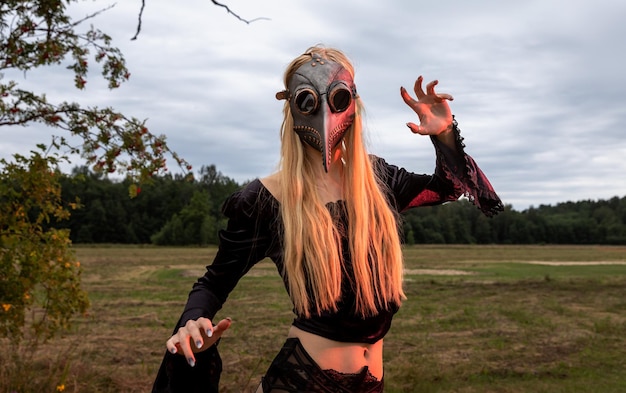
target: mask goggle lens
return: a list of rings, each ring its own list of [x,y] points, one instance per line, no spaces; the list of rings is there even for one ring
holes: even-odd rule
[[[348,109],[351,104],[352,100],[352,92],[344,87],[340,87],[335,89],[330,92],[329,101],[330,106],[333,112],[342,112]]]
[[[318,97],[316,93],[311,89],[304,89],[297,92],[295,99],[295,103],[297,108],[302,114],[307,115],[311,114],[315,112],[318,106]]]
[[[295,106],[302,114],[307,115],[313,114],[318,109],[318,95],[313,89],[306,88],[297,92],[295,98]],[[352,91],[343,86],[332,90],[329,95],[329,105],[333,113],[342,112],[348,109],[352,102]]]

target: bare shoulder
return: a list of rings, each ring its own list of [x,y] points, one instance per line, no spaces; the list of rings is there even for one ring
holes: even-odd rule
[[[280,201],[280,191],[281,187],[280,186],[279,173],[275,173],[265,177],[261,178],[260,180],[263,185],[276,199],[276,200]]]

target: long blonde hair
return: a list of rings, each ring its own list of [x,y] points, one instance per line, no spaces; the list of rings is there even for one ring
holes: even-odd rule
[[[329,211],[319,196],[316,187],[315,170],[321,166],[321,162],[310,158],[305,152],[303,144],[293,129],[293,121],[288,101],[284,107],[284,118],[281,130],[281,157],[279,175],[282,223],[284,231],[284,267],[288,280],[289,292],[298,315],[309,316],[326,310],[335,311],[340,297],[343,266],[341,236],[340,230],[336,227]],[[349,239],[349,249],[354,275],[354,289],[356,296],[356,313],[362,316],[372,315],[390,303],[399,304],[405,297],[402,287],[403,265],[397,218],[389,206],[366,150],[362,136],[361,101],[356,98],[357,109],[353,124],[344,136],[343,148],[344,172],[342,184],[348,219],[347,235]],[[315,46],[291,62],[284,75],[285,87],[295,71],[315,54],[340,64],[354,76],[353,66],[343,53],[335,49]]]

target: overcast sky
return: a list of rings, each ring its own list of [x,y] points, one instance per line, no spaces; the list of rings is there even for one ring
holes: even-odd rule
[[[302,1],[284,0],[223,0],[231,9],[245,19],[265,18],[246,25],[207,0],[147,0],[139,39],[133,41],[141,0],[122,0],[91,23],[111,35],[125,55],[132,78],[119,89],[109,92],[94,65],[85,92],[74,90],[71,72],[60,67],[9,76],[22,86],[46,93],[50,101],[70,100],[92,105],[112,106],[129,116],[145,119],[152,132],[167,135],[169,146],[196,167],[213,164],[225,175],[241,182],[272,173],[278,160],[282,104],[273,97],[282,87],[282,75],[288,63],[310,46],[320,43],[344,50],[356,65],[356,86],[366,107],[366,130],[370,151],[414,172],[433,173],[435,154],[428,138],[412,134],[404,124],[418,119],[400,98],[400,85],[411,89],[417,76],[440,80],[438,91],[454,95],[451,105],[465,140],[467,153],[475,158],[505,203],[519,210],[542,204],[626,196],[626,22],[626,0],[429,1],[333,0]],[[27,152],[38,142],[48,142],[51,129],[31,127],[1,130],[0,156],[7,157],[16,152]],[[113,3],[97,0],[72,7],[77,17]]]

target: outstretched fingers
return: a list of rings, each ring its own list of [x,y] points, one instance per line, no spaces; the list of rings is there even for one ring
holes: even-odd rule
[[[417,99],[412,98],[405,88],[401,86],[401,95],[405,103],[415,110],[417,109],[419,104],[432,102],[439,103],[445,100],[451,101],[454,99],[452,95],[444,93],[438,93],[434,90],[438,83],[438,80],[433,80],[426,85],[426,93],[422,87],[423,81],[423,76],[420,75],[417,79],[414,85],[414,90]]]
[[[422,87],[423,80],[423,76],[420,75],[417,79],[414,85],[414,91],[418,100],[423,98],[426,95]],[[430,86],[433,82],[432,82],[427,85],[427,91]],[[435,80],[435,84],[437,83]]]
[[[216,342],[218,340],[227,329],[231,326],[232,320],[229,316],[219,322],[214,328],[212,338],[214,338]]]
[[[421,75],[414,84],[414,90],[419,100],[414,99],[403,86],[400,89],[402,98],[407,105],[415,111],[419,118],[422,113],[422,109],[419,107],[422,105],[419,101],[420,97],[425,97],[425,94],[423,90],[421,84],[423,79]],[[414,123],[410,122],[406,124],[412,132],[420,135],[423,131],[423,127]]]
[[[438,84],[438,80],[434,80],[430,82],[429,82],[426,87],[427,91],[427,94],[432,96],[436,96],[435,90],[434,89],[437,84]]]
[[[404,87],[402,87],[400,88],[401,96],[406,104],[412,108],[418,103],[417,101],[413,99]]]
[[[439,94],[435,92],[435,87],[438,83],[438,80],[430,81],[427,85],[427,95],[431,96],[434,98],[436,102],[441,102],[445,100],[453,101],[453,97],[450,94],[442,93]]]
[[[413,133],[424,135],[438,135],[442,132],[447,129],[451,119],[450,109],[446,101],[452,101],[453,97],[449,94],[444,93],[438,94],[435,89],[438,84],[438,80],[434,80],[426,84],[424,92],[423,83],[423,76],[420,75],[415,82],[414,87],[416,98],[414,98],[407,92],[405,88],[401,87],[401,95],[404,101],[418,116],[420,121],[418,125],[410,121],[407,125]]]
[[[407,126],[411,131],[412,132],[416,134],[424,134],[425,132],[424,127],[423,127],[412,122],[409,122],[405,124],[407,125]]]

